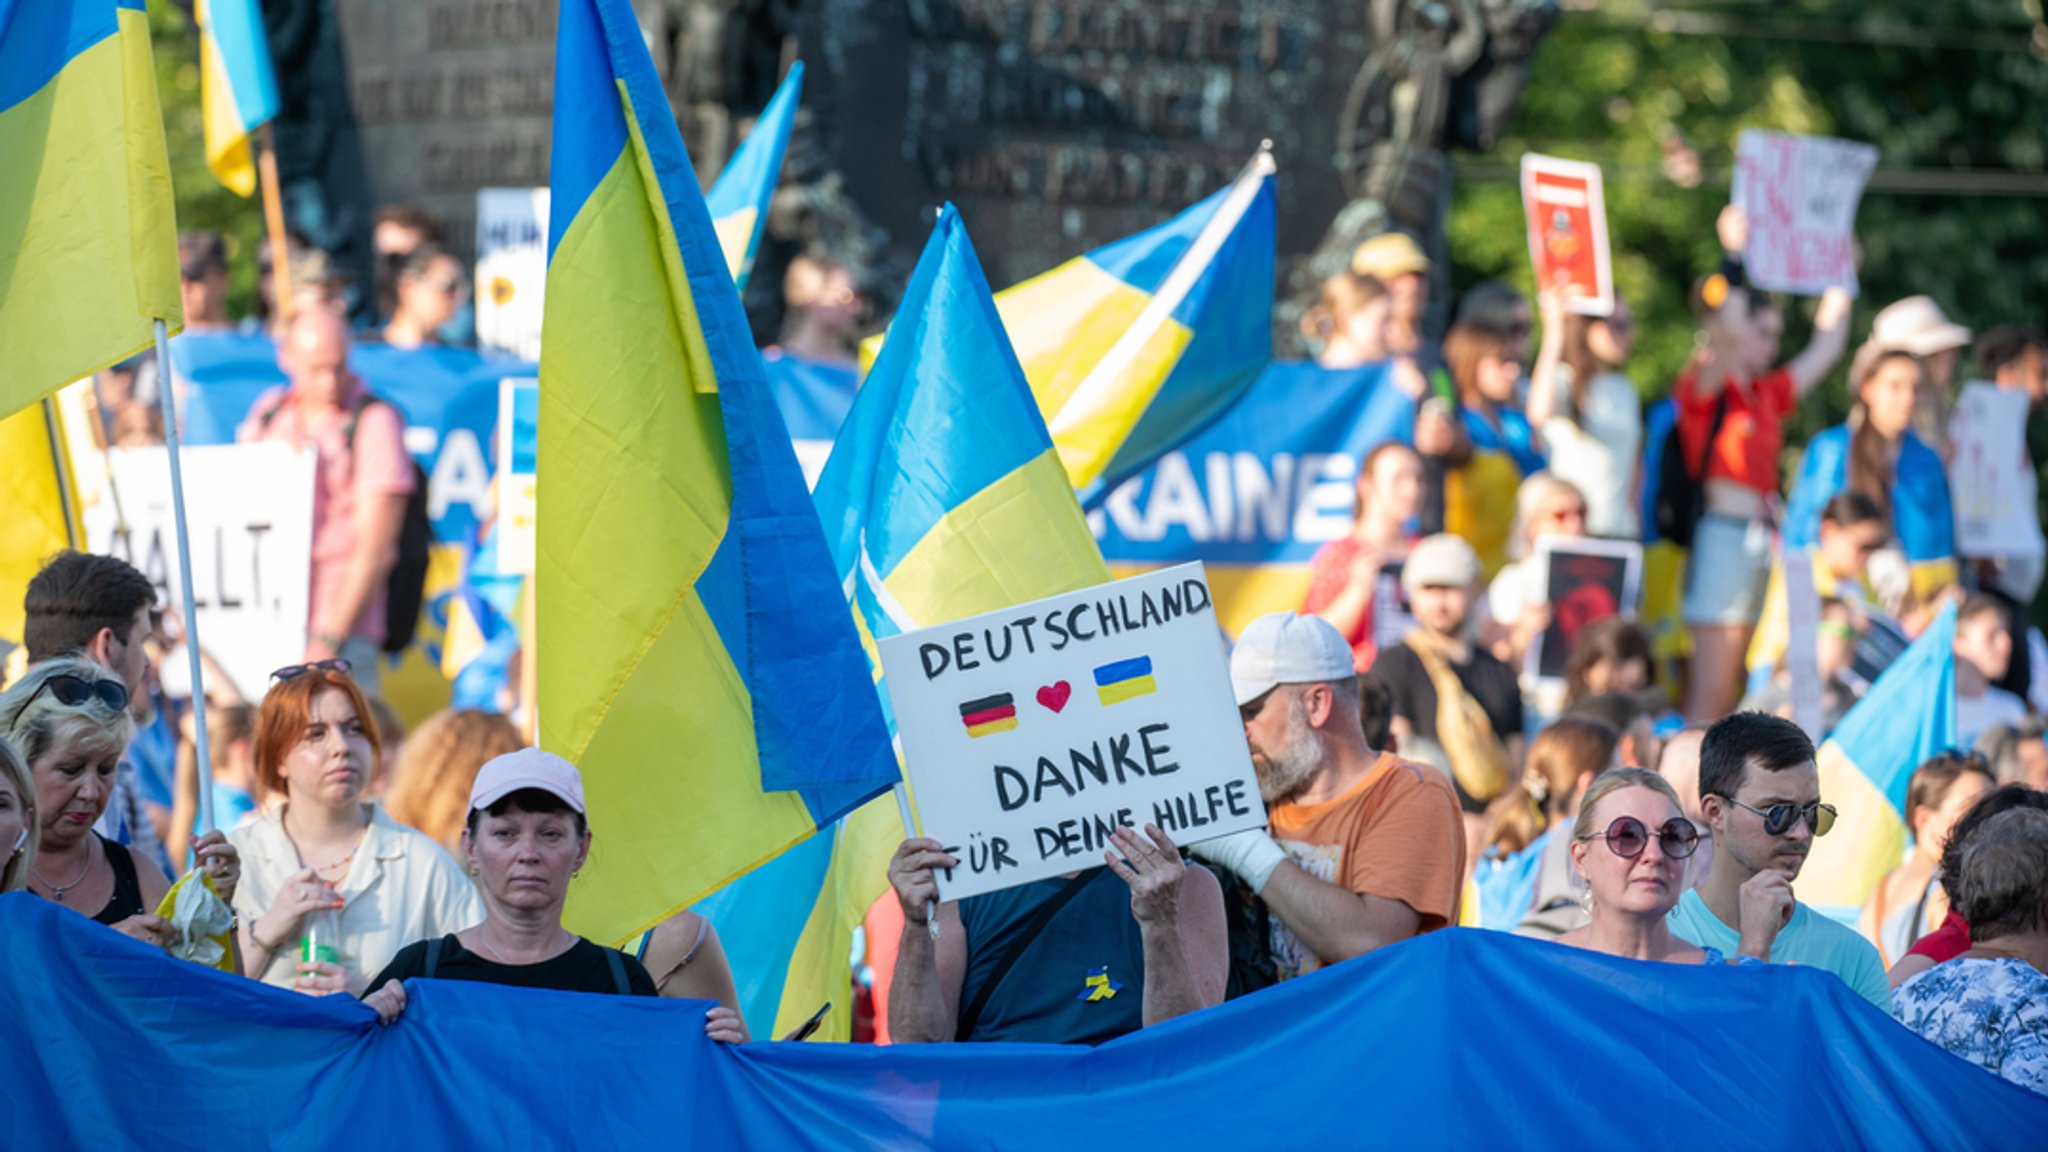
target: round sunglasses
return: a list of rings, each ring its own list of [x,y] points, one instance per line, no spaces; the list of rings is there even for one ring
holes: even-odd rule
[[[331,658],[323,660],[286,666],[273,671],[270,675],[272,681],[281,683],[315,671],[326,671],[348,676],[351,670],[351,665],[347,660],[339,658]]]
[[[1579,837],[1583,842],[1602,838],[1611,852],[1624,859],[1637,859],[1646,849],[1653,833],[1642,821],[1630,816],[1616,818],[1603,833]],[[1665,857],[1682,859],[1693,855],[1699,841],[1699,833],[1690,820],[1680,816],[1669,820],[1653,832]]]
[[[1797,820],[1804,818],[1815,837],[1826,835],[1835,824],[1838,814],[1835,807],[1816,801],[1802,806],[1787,802],[1774,804],[1765,809],[1759,809],[1728,796],[1729,803],[1763,817],[1765,833],[1774,836],[1783,835],[1792,828]]]

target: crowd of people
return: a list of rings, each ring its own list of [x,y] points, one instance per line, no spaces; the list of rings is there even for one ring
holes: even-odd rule
[[[878,1023],[894,1043],[1008,1040],[1098,1043],[1441,929],[1511,931],[1618,958],[1728,968],[1790,963],[1829,973],[1918,1033],[2006,1078],[2048,1094],[2048,653],[2027,615],[2041,582],[2040,533],[1999,555],[1958,554],[1944,423],[1970,349],[1976,378],[2048,402],[2048,337],[2008,326],[1975,338],[1923,296],[1883,308],[1853,355],[1848,296],[1822,296],[1806,347],[1780,359],[1784,304],[1744,282],[1745,221],[1731,209],[1720,221],[1724,261],[1695,285],[1696,356],[1654,406],[1631,376],[1631,312],[1581,316],[1555,291],[1531,301],[1495,281],[1470,288],[1440,342],[1423,331],[1431,267],[1403,235],[1375,237],[1325,288],[1302,328],[1332,371],[1378,363],[1416,405],[1412,439],[1380,445],[1359,462],[1354,530],[1318,553],[1304,603],[1247,625],[1229,652],[1230,675],[1268,827],[1182,846],[1157,827],[1121,829],[1099,868],[941,904],[934,871],[958,865],[937,840],[906,839],[887,869],[901,925],[872,984]],[[182,943],[163,901],[174,877],[196,867],[236,917],[229,967],[282,989],[362,997],[387,1023],[403,1016],[408,979],[445,978],[594,993],[715,999],[706,1034],[731,1043],[750,1039],[716,927],[685,910],[620,952],[564,929],[561,909],[601,822],[586,811],[577,766],[532,748],[503,716],[448,711],[406,733],[377,714],[386,589],[415,475],[396,410],[366,393],[347,368],[351,342],[369,337],[407,348],[449,338],[467,295],[463,270],[423,218],[397,211],[379,220],[378,323],[352,326],[316,252],[291,252],[293,307],[262,303],[288,382],[256,401],[241,436],[312,445],[317,455],[311,610],[304,662],[276,670],[259,701],[206,685],[212,763],[200,765],[152,670],[177,631],[139,571],[106,555],[60,554],[28,587],[25,672],[0,697],[0,840],[14,843],[0,887],[26,889],[158,948]],[[1823,796],[1815,745],[1951,604],[1959,744],[1913,772],[1904,809],[1912,845],[1851,926],[1797,899],[1794,886],[1816,839],[1835,829],[1838,797]],[[1533,567],[1546,545],[1574,539],[1682,546],[1711,562],[1645,567],[1643,598],[1574,629],[1559,688],[1532,673],[1532,654],[1558,617]],[[789,355],[849,364],[862,298],[845,269],[810,259],[792,269]],[[1784,484],[1784,421],[1847,355],[1854,414],[1807,443]],[[1811,565],[1822,714],[1799,714],[1786,564]],[[195,235],[181,247],[190,324],[227,327],[220,238]],[[107,444],[147,439],[152,380],[114,370],[97,383]],[[225,832],[197,827],[194,799],[209,778]]]

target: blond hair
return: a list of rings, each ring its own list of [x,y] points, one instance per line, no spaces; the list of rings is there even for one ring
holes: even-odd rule
[[[471,709],[445,709],[427,718],[403,745],[384,802],[387,813],[396,821],[410,826],[452,848],[458,847],[468,811],[468,799],[478,771],[486,761],[526,746],[516,727],[501,714]]]
[[[1625,767],[1603,772],[1590,784],[1581,802],[1573,833],[1574,840],[1584,840],[1594,835],[1594,823],[1593,815],[1602,799],[1611,793],[1633,787],[1647,788],[1667,798],[1682,816],[1684,807],[1672,785],[1659,774],[1643,768]]]
[[[30,769],[54,749],[82,746],[89,751],[119,753],[125,750],[133,735],[133,722],[126,708],[113,709],[95,693],[79,705],[66,705],[44,688],[51,679],[67,675],[94,684],[120,680],[100,664],[80,657],[64,657],[35,664],[0,697],[0,736],[9,739]]]
[[[0,738],[0,773],[17,792],[24,810],[24,824],[27,834],[19,853],[14,853],[11,845],[0,844],[0,850],[11,853],[0,866],[0,894],[25,887],[34,862],[40,835],[39,811],[32,777],[25,760],[10,741]]]

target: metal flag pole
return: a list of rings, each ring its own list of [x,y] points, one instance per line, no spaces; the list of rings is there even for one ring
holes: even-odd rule
[[[199,632],[192,588],[192,565],[179,454],[179,441],[166,323],[159,317],[154,324],[160,403],[163,414],[166,452],[170,470],[185,647],[189,663],[192,697],[200,827],[202,833],[216,828],[213,788]]]

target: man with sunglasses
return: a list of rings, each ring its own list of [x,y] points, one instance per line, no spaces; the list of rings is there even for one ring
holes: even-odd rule
[[[149,725],[155,716],[150,684],[153,676],[147,645],[155,631],[156,588],[137,568],[113,556],[67,551],[52,558],[29,583],[24,600],[24,644],[31,665],[75,654],[113,671],[125,689],[125,702],[139,727]],[[149,813],[131,743],[130,752],[121,759],[111,799],[95,830],[168,868],[168,859]],[[163,794],[168,801],[170,764],[162,764]]]
[[[1832,972],[1870,1002],[1888,1012],[1892,1003],[1885,972],[1875,948],[1854,930],[1797,902],[1791,887],[1817,835],[1825,835],[1834,825],[1837,810],[1821,802],[1815,749],[1805,733],[1790,721],[1758,712],[1736,712],[1711,725],[1701,743],[1699,777],[1702,810],[1716,845],[1712,867],[1696,887],[1684,893],[1669,919],[1672,932],[1688,942],[1728,954],[1767,955],[1771,963],[1804,965]]]

